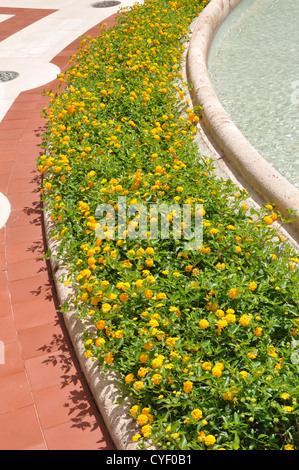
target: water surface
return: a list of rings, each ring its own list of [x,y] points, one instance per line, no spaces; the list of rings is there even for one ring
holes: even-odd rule
[[[299,0],[243,0],[232,12],[220,27],[212,44],[208,59],[208,71],[212,85],[223,107],[246,138],[269,163],[299,189],[298,124],[299,87],[298,53],[299,33]]]

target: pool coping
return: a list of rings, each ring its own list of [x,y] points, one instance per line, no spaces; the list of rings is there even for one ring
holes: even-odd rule
[[[201,13],[195,22],[187,53],[186,64],[187,78],[192,87],[191,98],[194,106],[200,106],[203,124],[202,129],[207,135],[207,140],[215,147],[220,149],[237,172],[266,203],[274,204],[286,219],[296,219],[288,224],[295,233],[296,239],[299,234],[299,190],[270,165],[248,141],[236,126],[220,103],[210,81],[207,69],[207,59],[210,46],[219,27],[230,13],[242,0],[211,0]],[[290,215],[289,208],[297,215]]]

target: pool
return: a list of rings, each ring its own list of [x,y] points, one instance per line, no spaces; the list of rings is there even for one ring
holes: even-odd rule
[[[211,82],[220,102],[235,124],[247,139],[269,163],[295,186],[299,189],[298,124],[299,86],[298,55],[297,48],[299,36],[298,28],[299,20],[298,3],[293,0],[243,0],[231,13],[219,28],[212,43],[208,58],[208,71]]]

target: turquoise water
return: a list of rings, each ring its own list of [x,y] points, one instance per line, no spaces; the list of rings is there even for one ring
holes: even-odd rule
[[[266,160],[299,189],[298,124],[299,87],[298,53],[299,33],[299,0],[243,0],[232,12],[218,30],[211,47],[208,59],[208,70],[211,82],[220,102],[235,124],[247,139]]]

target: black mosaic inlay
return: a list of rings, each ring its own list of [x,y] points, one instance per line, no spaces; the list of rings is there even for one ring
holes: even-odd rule
[[[19,73],[12,71],[0,71],[0,82],[5,82],[10,81],[18,77],[19,75]]]
[[[121,4],[121,2],[120,1],[116,1],[110,0],[112,1],[106,0],[108,1],[102,1],[92,4],[92,7],[97,8],[104,8],[116,6]]]

